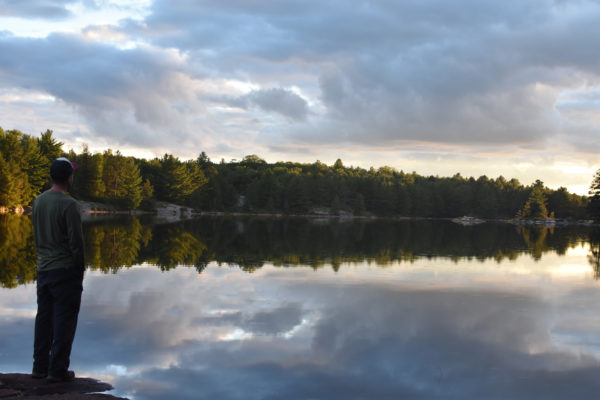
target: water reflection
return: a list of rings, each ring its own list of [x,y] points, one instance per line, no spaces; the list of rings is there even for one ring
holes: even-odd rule
[[[540,286],[533,280],[518,285],[509,279],[483,285],[464,279],[448,285],[445,272],[429,285],[411,271],[397,271],[404,279],[391,283],[380,269],[366,279],[353,279],[351,274],[301,269],[284,270],[268,266],[250,276],[238,269],[211,266],[201,276],[191,269],[178,269],[165,274],[154,268],[132,268],[115,276],[93,273],[87,275],[81,324],[75,344],[73,366],[83,373],[110,380],[121,394],[141,399],[352,399],[379,398],[454,399],[477,398],[518,399],[591,399],[600,389],[599,343],[585,340],[599,335],[595,308],[581,309],[600,300],[598,287],[565,286],[557,282]],[[31,320],[24,316],[6,318],[0,335],[3,345],[0,369],[28,368]]]
[[[4,215],[0,214],[0,283],[2,287],[9,288],[13,288],[21,284],[32,282],[36,276],[35,267],[37,260],[37,256],[35,252],[33,233],[33,227],[30,219],[19,215]]]
[[[116,272],[120,269],[144,263],[155,265],[166,271],[181,265],[193,266],[200,272],[212,261],[222,264],[234,264],[249,272],[259,269],[266,263],[282,266],[310,266],[315,269],[328,265],[337,271],[343,263],[359,263],[366,260],[380,266],[392,265],[397,262],[414,262],[419,259],[448,258],[457,262],[462,259],[493,260],[500,262],[514,260],[520,255],[529,254],[538,261],[547,252],[563,253],[587,240],[591,243],[590,263],[597,270],[599,234],[591,229],[576,227],[564,227],[557,229],[542,227],[519,227],[508,224],[492,223],[469,227],[441,221],[354,221],[260,218],[200,218],[173,223],[169,223],[151,218],[131,217],[93,219],[84,224],[88,268],[105,272]],[[28,217],[5,215],[0,217],[0,279],[3,287],[12,287],[35,280],[32,228]]]
[[[86,241],[86,262],[94,269],[98,269],[105,272],[115,272],[120,268],[132,266],[139,258],[139,253],[140,249],[143,245],[147,245],[152,235],[151,228],[147,226],[143,228],[138,218],[124,218],[117,224],[113,222],[89,224],[85,224],[84,234]]]
[[[595,229],[590,232],[589,239],[589,249],[588,260],[594,271],[594,276],[595,274],[596,279],[600,279],[600,229]]]
[[[597,312],[600,295],[599,281],[593,280],[588,258],[599,259],[600,234],[575,229],[527,230],[501,224],[467,228],[448,223],[378,222],[322,224],[303,220],[232,220],[211,218],[168,224],[131,218],[127,223],[101,219],[85,225],[86,235],[97,238],[87,243],[91,270],[86,275],[79,329],[73,351],[73,367],[79,372],[112,382],[117,394],[137,399],[387,399],[593,399],[600,389],[600,329]],[[29,370],[35,299],[34,284],[0,291],[0,372]],[[309,265],[314,268],[280,268],[284,266]],[[172,268],[183,263],[197,268]]]

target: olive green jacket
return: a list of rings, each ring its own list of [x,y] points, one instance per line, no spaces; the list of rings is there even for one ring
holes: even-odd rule
[[[33,221],[35,245],[38,257],[37,271],[46,271],[61,268],[84,268],[84,243],[79,206],[75,199],[65,193],[59,191],[47,190],[36,198],[33,205]]]

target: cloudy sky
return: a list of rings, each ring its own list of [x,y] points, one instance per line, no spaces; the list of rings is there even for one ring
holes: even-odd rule
[[[333,162],[340,157],[345,164],[365,167],[386,165],[423,174],[517,177],[526,185],[539,178],[551,187],[565,186],[584,195],[599,164],[597,154],[600,149],[600,56],[596,43],[600,33],[600,0],[510,0],[500,1],[452,0],[355,1],[335,0],[225,0],[221,1],[163,0],[0,0],[0,127],[36,134],[50,128],[67,147],[80,151],[82,143],[97,151],[109,148],[148,158],[168,152],[183,158],[194,158],[203,150],[215,161],[237,159],[254,153],[269,161]]]

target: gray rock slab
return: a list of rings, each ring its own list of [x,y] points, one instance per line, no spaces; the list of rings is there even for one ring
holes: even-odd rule
[[[110,384],[90,378],[82,378],[78,377],[69,382],[50,383],[43,379],[33,379],[30,374],[11,373],[9,374],[0,374],[0,399],[54,399],[58,400],[111,399],[125,399],[105,394],[100,394],[100,392],[105,392],[114,389]]]

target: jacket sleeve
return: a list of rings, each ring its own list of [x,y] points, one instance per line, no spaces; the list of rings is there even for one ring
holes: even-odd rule
[[[85,268],[84,251],[84,242],[80,212],[77,203],[73,202],[73,204],[68,207],[66,211],[66,221],[69,245],[73,259],[74,266],[81,269]]]

